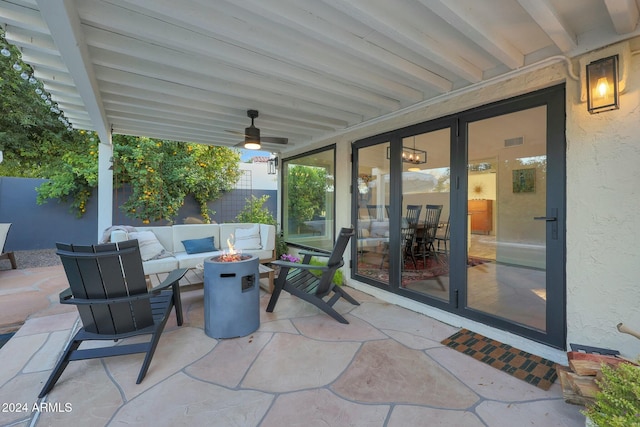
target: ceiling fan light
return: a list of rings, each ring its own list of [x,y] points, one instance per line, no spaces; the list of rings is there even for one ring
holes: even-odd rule
[[[245,149],[254,150],[258,150],[262,147],[261,146],[259,142],[251,141],[247,141],[246,143],[245,141],[244,147]]]

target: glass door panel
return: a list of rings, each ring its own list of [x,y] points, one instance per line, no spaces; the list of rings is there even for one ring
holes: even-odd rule
[[[537,221],[533,217],[544,217],[547,210],[547,106],[542,106],[469,123],[468,128],[468,171],[467,212],[468,216],[467,307],[511,322],[541,331],[546,331],[547,296],[546,250],[546,221]]]
[[[449,252],[451,248],[449,234],[450,200],[450,159],[451,131],[446,128],[403,138],[402,167],[402,201],[401,248],[403,261],[401,268],[401,287],[406,290],[425,295],[445,301],[449,301]]]
[[[389,141],[358,149],[357,182],[355,190],[357,201],[357,216],[356,221],[357,237],[357,260],[355,273],[380,284],[389,285],[389,265],[388,261],[389,241],[390,176],[389,171],[389,161],[386,154],[390,146]]]

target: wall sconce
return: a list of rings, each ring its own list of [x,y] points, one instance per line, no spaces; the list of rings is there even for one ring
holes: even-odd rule
[[[275,175],[277,171],[278,163],[278,159],[277,157],[273,157],[273,158],[268,159],[267,163],[268,167],[268,174],[273,175]]]
[[[594,114],[619,108],[618,66],[618,54],[610,57],[604,58],[590,63],[586,66],[587,86],[587,104],[589,113]]]

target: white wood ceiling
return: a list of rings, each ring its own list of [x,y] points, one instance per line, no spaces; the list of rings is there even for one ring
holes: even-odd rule
[[[111,132],[235,147],[243,138],[226,130],[241,132],[251,123],[245,111],[256,108],[261,113],[255,123],[264,136],[289,138],[288,146],[262,144],[265,149],[283,152],[429,101],[434,98],[559,55],[569,58],[640,34],[638,23],[638,0],[197,0],[0,0],[0,23],[5,27],[7,40],[22,49],[24,59],[75,128],[96,130],[104,142]]]

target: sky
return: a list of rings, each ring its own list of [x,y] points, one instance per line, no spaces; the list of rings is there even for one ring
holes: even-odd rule
[[[269,157],[271,156],[271,152],[267,151],[255,150],[251,150],[241,149],[241,162],[245,162],[256,156],[264,156]]]

